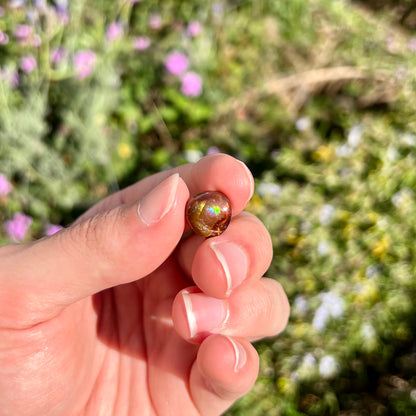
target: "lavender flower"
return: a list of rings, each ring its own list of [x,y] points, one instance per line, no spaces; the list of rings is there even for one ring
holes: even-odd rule
[[[7,34],[7,33],[4,32],[0,30],[0,45],[4,45],[8,43],[9,42],[9,38]]]
[[[416,50],[416,37],[414,37],[409,40],[408,45],[409,50],[415,52]]]
[[[162,24],[163,24],[161,15],[157,14],[154,14],[150,16],[149,21],[149,25],[151,29],[155,30],[159,30],[162,26]]]
[[[35,58],[33,55],[29,54],[22,57],[20,61],[20,69],[24,72],[28,74],[32,72],[36,69],[37,65],[37,63]]]
[[[45,233],[46,236],[50,236],[56,233],[62,229],[64,228],[60,225],[52,224],[48,224],[46,228]]]
[[[178,51],[173,51],[167,55],[165,62],[165,66],[168,71],[172,74],[177,75],[184,73],[187,69],[189,65],[189,60],[186,55]]]
[[[196,73],[194,72],[188,72],[183,76],[182,80],[181,89],[182,94],[188,97],[196,97],[202,94],[202,80],[200,76]]]
[[[50,54],[50,61],[53,65],[57,65],[58,64],[63,60],[67,53],[66,49],[63,47],[53,48]]]
[[[94,68],[96,63],[96,55],[93,51],[89,50],[79,50],[75,55],[73,61],[74,68],[76,73],[76,77],[81,80],[84,79],[90,75]]]
[[[122,38],[124,32],[123,27],[119,22],[113,22],[108,25],[106,32],[106,37],[109,42],[112,42],[118,39]]]
[[[216,154],[216,153],[220,153],[220,149],[219,148],[215,146],[210,146],[212,147],[209,147],[207,151],[207,155]]]
[[[0,173],[0,196],[5,196],[9,194],[13,187],[6,177],[5,175]]]
[[[148,49],[151,43],[151,39],[146,36],[138,36],[133,39],[133,46],[135,50],[139,50],[140,51]]]
[[[3,7],[0,6],[0,18],[4,16],[5,12]]]
[[[187,35],[190,37],[195,37],[199,35],[202,31],[202,26],[200,22],[198,21],[190,21],[187,27]]]
[[[13,69],[6,67],[7,68],[2,68],[0,71],[0,80],[3,80],[7,83],[12,87],[17,87],[19,83],[19,75],[17,71]]]
[[[15,29],[14,34],[19,43],[25,43],[33,34],[33,29],[31,26],[24,24],[18,24]]]
[[[14,215],[12,219],[5,222],[4,225],[4,230],[6,233],[13,241],[18,242],[22,241],[26,235],[27,232],[33,221],[32,217],[31,217],[19,212]]]

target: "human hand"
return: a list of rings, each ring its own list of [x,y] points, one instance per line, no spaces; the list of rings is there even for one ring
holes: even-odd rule
[[[88,211],[73,225],[52,236],[27,244],[0,247],[0,416],[157,415],[219,415],[252,387],[258,373],[258,356],[250,341],[279,333],[287,323],[289,309],[287,298],[277,281],[262,278],[272,258],[271,239],[262,223],[252,215],[242,211],[253,193],[253,179],[245,165],[227,155],[211,155],[197,162],[151,176],[105,199]],[[207,190],[219,190],[230,198],[234,216],[226,232],[220,236],[205,240],[193,234],[188,235],[184,217],[185,206],[189,196]]]

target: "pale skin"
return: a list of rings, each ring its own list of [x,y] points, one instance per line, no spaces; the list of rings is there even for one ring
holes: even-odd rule
[[[50,237],[31,243],[0,247],[0,414],[4,416],[155,415],[210,416],[219,415],[251,389],[257,377],[259,360],[256,350],[249,342],[280,333],[286,325],[289,313],[288,301],[280,285],[274,280],[263,277],[272,259],[271,238],[261,222],[243,209],[253,193],[253,178],[244,164],[229,156],[219,154],[205,157],[195,164],[188,164],[147,178],[105,199],[85,213],[75,224]],[[206,240],[190,233],[183,216],[189,196],[208,190],[216,190],[228,195],[234,216],[228,229],[220,236]]]

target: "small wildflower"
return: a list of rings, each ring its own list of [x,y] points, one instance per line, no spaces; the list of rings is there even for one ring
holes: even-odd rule
[[[14,34],[14,35],[20,43],[25,42],[33,35],[33,29],[31,26],[24,24],[18,24],[15,29]]]
[[[84,79],[90,75],[94,68],[96,63],[96,55],[93,51],[89,50],[80,50],[74,55],[73,63],[77,78],[81,80]]]
[[[4,225],[4,230],[6,233],[13,241],[18,242],[22,241],[26,235],[27,232],[33,221],[31,217],[19,212],[14,215],[12,219],[5,222]]]
[[[3,7],[0,6],[0,18],[4,16],[5,12]]]
[[[327,355],[323,357],[322,358],[319,363],[319,372],[322,377],[326,379],[329,379],[334,377],[338,374],[340,369],[340,365],[338,363],[332,355]]]
[[[22,57],[20,61],[20,69],[24,72],[28,74],[32,72],[36,69],[37,65],[37,63],[35,58],[33,55],[29,54]]]
[[[60,63],[63,60],[67,53],[66,49],[63,47],[59,47],[52,49],[52,50],[50,54],[50,60],[51,64],[56,65]]]
[[[187,27],[187,35],[190,37],[195,37],[199,35],[202,31],[202,26],[200,22],[198,21],[190,21]]]
[[[169,72],[174,75],[179,75],[185,72],[187,69],[189,65],[189,60],[186,55],[178,51],[173,51],[167,55],[165,62],[165,66],[168,71]]]
[[[9,42],[9,38],[7,34],[7,33],[4,32],[0,30],[0,45],[4,45],[8,43]]]
[[[151,29],[155,30],[159,30],[162,26],[162,24],[163,24],[161,15],[157,14],[154,14],[150,16],[149,21],[149,25]]]
[[[193,72],[187,72],[182,78],[181,90],[182,94],[188,97],[196,97],[202,94],[202,79],[197,73]]]
[[[308,130],[311,126],[311,122],[310,118],[305,116],[300,118],[296,121],[295,126],[296,130],[300,131],[301,132]]]
[[[363,131],[362,127],[359,125],[355,125],[349,131],[347,140],[348,144],[351,148],[356,148],[360,143]]]
[[[303,316],[305,316],[309,310],[309,306],[307,301],[305,297],[301,295],[297,295],[294,300],[293,303],[294,310],[300,315]]]
[[[149,37],[145,36],[138,36],[133,39],[133,46],[135,50],[137,50],[142,51],[147,49],[150,47],[151,41]]]
[[[46,236],[50,236],[58,232],[64,228],[60,225],[52,224],[48,224],[46,228],[45,233]]]
[[[329,254],[330,250],[330,245],[328,242],[328,241],[323,240],[319,242],[317,250],[318,252],[321,256],[325,256]]]
[[[4,80],[10,87],[14,88],[18,86],[19,84],[19,75],[17,71],[6,67],[7,68],[2,68],[0,71],[0,80]]]
[[[0,196],[5,196],[9,194],[13,188],[13,187],[6,177],[5,175],[0,173]]]
[[[262,197],[267,196],[267,195],[276,197],[276,196],[280,195],[281,191],[281,187],[279,184],[272,182],[261,182],[258,186],[257,190],[258,194]]]
[[[190,163],[195,163],[199,161],[203,156],[203,154],[200,150],[192,149],[188,149],[184,151],[184,156],[186,160]]]
[[[118,39],[122,38],[124,30],[123,31],[123,26],[118,22],[113,22],[108,25],[106,32],[106,37],[109,42],[112,42]]]
[[[215,146],[210,146],[212,147],[209,147],[207,151],[207,155],[216,154],[216,153],[220,153],[220,149],[219,148]]]
[[[322,225],[328,225],[333,217],[333,216],[335,212],[335,208],[333,205],[329,204],[325,204],[320,211],[319,220]]]
[[[343,315],[345,306],[344,301],[341,297],[336,294],[332,292],[326,292],[319,294],[322,300],[321,304],[315,313],[312,324],[314,328],[318,331],[323,331],[326,327],[327,323],[330,318],[339,318]]]

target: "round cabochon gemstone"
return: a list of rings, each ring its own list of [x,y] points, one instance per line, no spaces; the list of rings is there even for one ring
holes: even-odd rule
[[[206,238],[220,235],[225,231],[229,224],[231,219],[231,205],[229,200],[226,196],[219,192],[213,191],[207,191],[194,196],[188,201],[186,209],[186,217],[190,226],[195,233]]]

